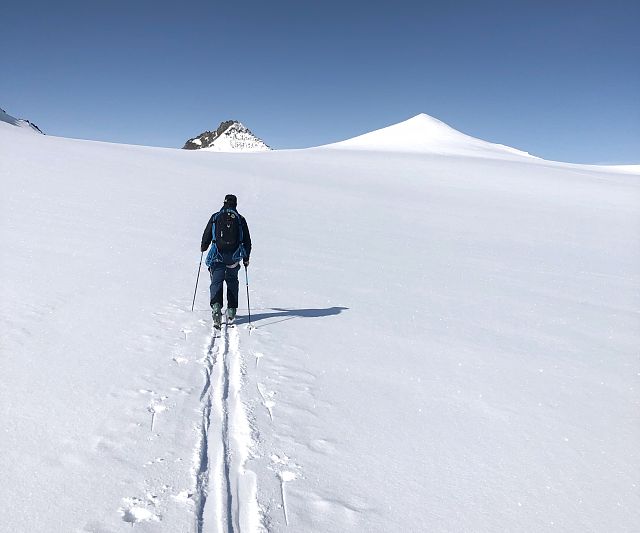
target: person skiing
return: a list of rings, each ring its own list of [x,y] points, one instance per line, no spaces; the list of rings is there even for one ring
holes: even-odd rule
[[[202,252],[206,251],[211,244],[205,263],[209,270],[211,279],[210,292],[210,302],[214,325],[218,330],[221,325],[223,298],[223,281],[227,286],[227,321],[230,325],[235,319],[238,305],[239,282],[238,277],[241,260],[246,268],[249,264],[251,249],[251,239],[246,219],[237,212],[237,197],[232,194],[227,194],[224,199],[223,207],[209,219],[202,236],[201,247]]]

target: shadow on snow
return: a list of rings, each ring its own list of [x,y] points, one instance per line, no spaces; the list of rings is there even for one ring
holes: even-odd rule
[[[260,312],[251,314],[251,324],[270,319],[277,319],[255,326],[260,327],[277,323],[296,318],[316,318],[330,316],[339,314],[349,308],[343,307],[330,307],[322,309],[305,309],[283,308],[272,308],[268,310],[272,312]],[[243,314],[237,317],[236,324],[247,324],[249,321],[249,316]]]

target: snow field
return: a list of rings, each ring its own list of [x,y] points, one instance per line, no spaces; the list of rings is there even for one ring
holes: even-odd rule
[[[0,178],[8,194],[2,198],[2,247],[0,317],[3,329],[0,386],[2,500],[5,511],[0,531],[50,531],[431,531],[634,531],[640,521],[637,345],[640,320],[637,232],[640,222],[638,173],[518,158],[321,149],[255,154],[207,154],[104,144],[15,133],[0,127]],[[239,195],[239,211],[248,218],[255,247],[249,267],[253,329],[248,331],[242,271],[238,326],[212,340],[206,270],[202,271],[195,311],[190,312],[200,236],[210,215],[229,192]]]

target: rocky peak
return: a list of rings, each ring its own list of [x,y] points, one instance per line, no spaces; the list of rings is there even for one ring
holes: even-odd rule
[[[256,136],[246,127],[241,122],[234,120],[228,120],[221,123],[215,131],[206,131],[195,137],[188,140],[183,147],[183,149],[192,150],[201,150],[227,152],[244,151],[251,152],[271,150],[269,146]]]
[[[0,108],[0,121],[5,122],[12,125],[24,128],[28,128],[39,133],[43,134],[39,127],[28,120],[16,118],[10,115]]]

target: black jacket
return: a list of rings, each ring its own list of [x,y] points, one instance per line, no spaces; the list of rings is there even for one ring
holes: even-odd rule
[[[213,239],[213,222],[214,216],[218,213],[214,213],[209,220],[206,226],[202,237],[201,246],[201,251],[203,252],[207,250]],[[250,235],[247,223],[244,217],[238,213],[242,227],[243,239],[242,243],[247,254],[246,259],[249,259],[251,252],[251,247],[252,247]]]

